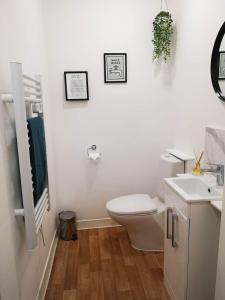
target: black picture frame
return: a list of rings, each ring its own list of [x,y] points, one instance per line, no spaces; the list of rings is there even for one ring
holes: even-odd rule
[[[220,51],[219,54],[218,70],[218,79],[221,80],[225,80],[225,51]]]
[[[104,82],[107,83],[127,83],[127,53],[104,53]],[[114,68],[114,70],[111,69]]]
[[[64,77],[65,91],[66,101],[88,101],[89,99],[89,95],[88,76],[88,72],[86,71],[65,71],[64,73]]]

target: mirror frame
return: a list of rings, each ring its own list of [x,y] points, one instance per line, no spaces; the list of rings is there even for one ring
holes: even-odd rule
[[[214,90],[218,98],[224,102],[225,102],[225,95],[223,95],[223,94],[220,87],[218,78],[219,72],[219,62],[220,48],[223,38],[225,34],[225,21],[219,31],[215,41],[212,53],[211,62],[211,79]]]

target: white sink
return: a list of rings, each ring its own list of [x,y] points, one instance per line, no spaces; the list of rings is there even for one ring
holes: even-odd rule
[[[189,175],[191,176],[189,177],[184,177],[166,178],[165,180],[168,184],[171,187],[183,198],[187,201],[201,201],[209,200],[207,201],[216,200],[221,200],[222,196],[222,187],[214,186],[213,186],[203,180],[205,179]]]

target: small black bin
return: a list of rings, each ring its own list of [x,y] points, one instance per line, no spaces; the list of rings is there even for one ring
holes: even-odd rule
[[[76,218],[76,216],[75,212],[71,211],[63,211],[59,213],[59,236],[61,239],[69,241],[70,240],[76,240],[77,238]]]

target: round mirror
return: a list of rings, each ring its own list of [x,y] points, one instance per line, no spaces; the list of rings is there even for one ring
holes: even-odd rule
[[[225,21],[219,31],[218,35],[217,35],[213,49],[211,61],[211,76],[212,84],[216,94],[220,100],[225,101],[225,37],[224,39],[225,31]]]

